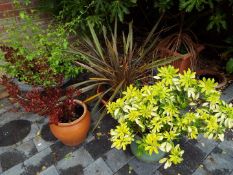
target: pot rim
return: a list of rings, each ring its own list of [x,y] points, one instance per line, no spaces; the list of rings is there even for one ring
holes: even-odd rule
[[[211,69],[200,69],[196,71],[196,75],[200,76],[201,75],[206,74],[210,74],[214,75],[220,79],[222,81],[218,83],[217,81],[218,85],[217,84],[216,88],[220,88],[226,85],[227,81],[227,80],[224,74],[213,70]]]
[[[87,112],[88,112],[87,107],[85,103],[79,100],[74,99],[76,100],[73,101],[77,104],[82,106],[84,110],[82,116],[77,119],[73,121],[68,123],[64,123],[58,122],[57,126],[66,127],[74,125],[78,123],[86,116]]]

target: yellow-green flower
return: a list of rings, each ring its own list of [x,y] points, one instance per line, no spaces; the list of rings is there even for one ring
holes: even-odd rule
[[[215,92],[215,88],[217,85],[217,83],[215,83],[214,79],[207,79],[204,77],[203,79],[199,81],[199,87],[201,87],[201,92],[205,92],[207,94],[211,94],[209,93]]]
[[[192,87],[197,84],[197,80],[195,78],[195,72],[191,72],[191,71],[189,68],[188,71],[184,71],[184,72],[183,74],[179,74],[180,79],[179,81],[181,86],[182,86],[187,89],[187,88]]]
[[[152,133],[150,134],[148,134],[145,139],[144,142],[145,146],[145,150],[149,152],[150,156],[153,153],[158,153],[160,144],[159,145],[159,141],[160,141],[164,138],[160,135],[162,134]]]
[[[138,119],[139,115],[140,117],[140,112],[135,110],[134,110],[130,111],[130,112],[127,116],[127,118],[131,121],[136,121],[134,120]]]
[[[117,149],[121,149],[125,150],[127,145],[131,143],[134,140],[133,137],[132,133],[131,133],[129,128],[128,127],[126,123],[122,122],[122,123],[115,128],[117,129],[113,129],[110,131],[111,139],[112,143],[113,141],[112,147],[115,147]]]
[[[162,67],[158,68],[159,73],[158,74],[158,75],[156,76],[161,77],[162,81],[165,85],[172,85],[173,83],[173,78],[176,77],[179,70],[174,68],[174,67],[170,65],[166,67]]]

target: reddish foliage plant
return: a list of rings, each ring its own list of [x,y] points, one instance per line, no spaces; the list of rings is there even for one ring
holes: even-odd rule
[[[17,54],[17,50],[16,50],[11,47],[4,46],[0,46],[0,50],[4,52],[4,60],[10,64],[6,67],[4,67],[5,71],[10,75],[12,75],[11,71],[14,66],[14,70],[13,74],[15,74],[14,77],[20,80],[22,77],[27,78],[27,83],[33,85],[39,85],[43,84],[43,85],[49,86],[49,84],[44,84],[42,83],[47,81],[53,84],[59,85],[62,83],[64,76],[61,74],[53,71],[49,65],[49,63],[47,59],[42,57],[43,58],[38,58],[37,60],[33,60],[29,61],[25,57],[18,55]]]
[[[1,79],[1,84],[3,84],[6,88],[9,94],[14,100],[14,102],[16,102],[20,104],[20,106],[24,108],[26,112],[32,112],[36,113],[40,115],[49,116],[50,122],[51,123],[55,123],[56,125],[59,121],[64,123],[73,121],[75,118],[75,113],[76,105],[77,105],[74,101],[75,97],[79,96],[80,95],[80,91],[76,89],[70,88],[65,89],[59,88],[49,88],[42,91],[37,89],[34,89],[28,92],[21,92],[17,86],[8,79],[5,77]]]

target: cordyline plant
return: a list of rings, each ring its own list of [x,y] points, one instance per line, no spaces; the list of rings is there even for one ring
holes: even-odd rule
[[[133,38],[133,34],[132,23],[129,24],[129,31],[127,37],[123,32],[122,37],[121,46],[119,43],[117,32],[117,21],[115,24],[114,33],[111,33],[110,40],[107,36],[106,28],[104,26],[103,28],[104,44],[101,43],[96,34],[93,28],[93,25],[89,23],[89,28],[91,33],[92,39],[87,36],[83,37],[83,41],[79,43],[79,47],[73,47],[73,51],[70,52],[83,58],[86,62],[76,61],[77,65],[82,67],[94,74],[94,76],[89,80],[73,85],[73,87],[77,87],[81,85],[85,85],[87,89],[91,89],[96,88],[104,85],[102,92],[96,94],[95,97],[97,96],[101,98],[105,95],[110,93],[109,98],[110,102],[116,96],[121,94],[122,91],[125,90],[128,85],[133,84],[138,80],[142,80],[148,77],[152,71],[152,69],[169,63],[180,58],[176,57],[172,57],[164,58],[160,60],[154,58],[150,54],[155,47],[159,36],[153,34],[157,28],[162,17],[161,17],[155,25],[144,42],[138,47],[134,42]]]
[[[49,118],[50,123],[52,123],[57,124],[58,122],[65,123],[71,122],[77,118],[75,112],[77,104],[73,101],[80,95],[81,92],[79,90],[71,88],[64,89],[60,88],[48,88],[42,91],[37,89],[33,89],[33,90],[27,92],[23,92],[19,90],[18,86],[11,82],[8,78],[4,77],[3,77],[0,83],[4,85],[10,96],[13,100],[14,102],[19,104],[26,112],[31,112],[36,113],[43,116],[48,116]]]
[[[220,100],[220,92],[214,89],[217,84],[213,79],[207,79],[199,80],[195,79],[195,72],[185,71],[184,74],[177,74],[178,70],[171,66],[158,68],[159,72],[155,78],[160,80],[153,85],[146,85],[140,89],[137,88],[131,85],[123,93],[123,97],[116,100],[116,102],[112,102],[107,105],[108,112],[112,115],[114,119],[118,120],[119,124],[116,128],[111,130],[111,141],[113,142],[112,147],[125,150],[127,145],[130,145],[135,140],[141,152],[145,150],[148,154],[157,153],[160,151],[159,150],[167,153],[167,157],[161,159],[159,163],[165,163],[164,167],[167,168],[174,164],[178,164],[183,160],[182,156],[184,152],[178,143],[179,139],[183,136],[186,136],[190,139],[196,139],[198,134],[202,133],[209,139],[217,139],[224,140],[224,133],[227,128],[233,128],[233,109],[232,104],[226,104],[224,101]],[[140,137],[140,139],[135,138]]]

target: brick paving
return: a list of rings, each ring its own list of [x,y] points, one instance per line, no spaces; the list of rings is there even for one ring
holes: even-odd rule
[[[205,139],[201,134],[196,141],[183,139],[180,144],[185,151],[184,156],[184,160],[182,164],[164,170],[162,165],[158,163],[145,163],[138,160],[131,154],[130,149],[124,152],[111,148],[111,143],[109,140],[109,130],[117,124],[110,116],[106,116],[101,123],[99,128],[93,133],[89,133],[88,137],[85,142],[78,146],[74,147],[70,147],[63,145],[60,141],[56,140],[50,132],[48,124],[48,119],[32,113],[26,113],[21,111],[13,112],[9,110],[15,107],[6,99],[2,99],[0,109],[0,174],[5,175],[130,175],[210,175],[233,175],[233,131],[226,132],[224,142],[217,142]],[[222,98],[229,102],[233,99],[233,85],[230,85],[223,93]]]

